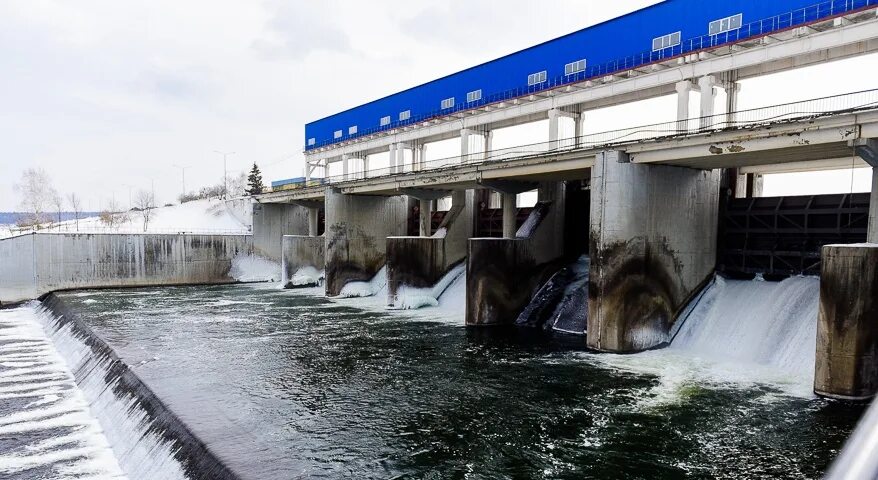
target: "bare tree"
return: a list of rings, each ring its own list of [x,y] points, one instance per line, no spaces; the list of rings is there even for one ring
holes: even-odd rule
[[[148,228],[149,221],[152,215],[152,210],[155,206],[154,203],[154,198],[152,192],[145,190],[140,190],[135,198],[135,208],[139,210],[143,220],[143,231],[146,232]]]
[[[70,193],[67,197],[68,203],[71,209],[74,216],[75,222],[75,226],[77,233],[79,230],[79,220],[82,212],[82,208],[81,199],[74,193]]]
[[[52,188],[50,179],[47,173],[41,168],[27,168],[22,174],[20,182],[14,186],[14,191],[20,195],[20,207],[23,212],[27,214],[19,223],[22,226],[29,226],[35,229],[39,228],[39,225],[47,221],[46,214],[51,206],[53,198],[54,188]]]
[[[115,229],[119,227],[121,223],[123,223],[125,219],[120,211],[121,210],[117,202],[113,198],[99,214],[100,221],[107,227],[111,229]]]
[[[61,228],[63,206],[64,206],[63,198],[53,187],[50,193],[50,198],[51,204],[54,210],[57,215],[56,220],[56,225],[59,232]]]

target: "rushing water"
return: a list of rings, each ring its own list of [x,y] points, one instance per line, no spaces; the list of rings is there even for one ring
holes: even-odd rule
[[[41,314],[34,303],[25,307],[0,311],[0,478],[10,479],[65,478],[125,478],[103,431],[82,391],[76,384],[72,373],[44,330],[40,321]]]
[[[243,478],[816,478],[829,465],[863,408],[819,400],[800,387],[809,381],[806,373],[753,356],[703,355],[697,343],[638,355],[593,355],[581,351],[582,338],[537,337],[534,331],[463,329],[458,302],[440,298],[440,307],[416,311],[380,312],[381,299],[324,300],[310,291],[283,291],[265,286],[239,285],[66,293],[61,295],[208,447]],[[707,305],[722,306],[733,292],[738,285],[721,290]],[[707,330],[721,315],[703,306]],[[763,328],[739,316],[740,327]],[[457,281],[445,295],[459,295]],[[697,320],[691,315],[685,328],[695,328]],[[699,336],[706,338],[722,339],[719,332]],[[695,339],[697,330],[677,337]]]

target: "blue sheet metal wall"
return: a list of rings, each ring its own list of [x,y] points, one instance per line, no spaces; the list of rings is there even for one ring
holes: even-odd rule
[[[878,0],[835,0],[820,2],[813,0],[774,0],[768,1],[746,0],[667,0],[660,3],[468,69],[307,124],[305,128],[306,150],[424,119],[523,95],[529,92],[629,68],[713,45],[779,30],[875,4]],[[743,13],[742,28],[719,35],[708,35],[709,22]],[[652,51],[654,38],[680,31],[682,44],[659,51]],[[565,76],[564,65],[581,59],[587,60],[586,70],[573,76]],[[547,82],[528,87],[528,75],[546,70]],[[482,97],[478,102],[467,103],[467,93],[481,89]],[[440,101],[454,97],[454,108],[440,109]],[[412,118],[400,122],[399,113],[410,110]],[[380,118],[391,116],[391,125],[380,126]],[[349,134],[350,126],[356,126],[357,133]],[[335,131],[342,131],[341,138],[335,138]]]

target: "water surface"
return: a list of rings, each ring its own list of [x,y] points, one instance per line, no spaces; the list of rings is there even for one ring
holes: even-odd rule
[[[678,351],[619,357],[583,353],[580,340],[537,339],[531,331],[466,330],[461,319],[435,308],[412,313],[363,310],[364,300],[332,300],[265,286],[240,285],[75,292],[61,294],[206,444],[244,478],[669,478],[818,478],[852,429],[863,408],[788,393],[784,380],[739,381],[750,366],[730,364],[718,369],[712,361]],[[738,372],[726,378],[723,370]]]

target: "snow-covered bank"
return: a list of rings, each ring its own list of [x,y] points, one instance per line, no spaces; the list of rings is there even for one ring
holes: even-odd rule
[[[216,199],[197,200],[177,205],[153,208],[150,212],[149,221],[145,232],[143,217],[140,212],[132,211],[123,212],[117,215],[118,224],[111,226],[106,225],[98,216],[82,218],[78,221],[70,220],[48,225],[38,231],[48,233],[167,233],[237,234],[249,233],[252,229],[252,206],[250,197],[226,200]],[[8,226],[0,229],[0,238],[31,231],[18,231]]]

